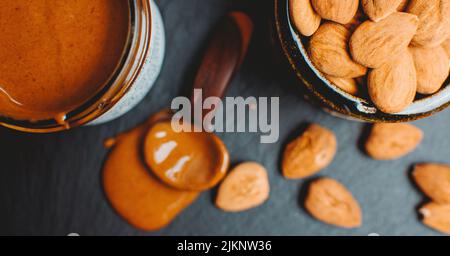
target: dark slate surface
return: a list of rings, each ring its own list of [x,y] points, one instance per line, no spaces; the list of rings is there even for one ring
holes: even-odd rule
[[[269,29],[272,0],[158,0],[159,5],[165,18],[168,50],[163,71],[153,90],[137,108],[122,118],[111,123],[96,127],[86,127],[63,133],[40,135],[25,134],[5,129],[0,129],[1,152],[0,157],[0,235],[64,235],[74,232],[84,235],[366,235],[370,233],[385,235],[439,235],[421,224],[416,213],[417,206],[425,200],[409,179],[410,168],[413,163],[424,161],[438,161],[450,164],[450,109],[416,124],[425,131],[425,140],[416,152],[398,161],[382,162],[371,160],[362,153],[357,144],[365,125],[336,118],[305,102],[297,89],[298,84],[288,68],[280,64],[280,56],[270,44]],[[232,9],[248,10],[254,18],[257,30],[247,60],[228,91],[228,96],[279,96],[281,104],[281,134],[279,143],[268,145],[259,144],[259,134],[220,134],[230,151],[234,163],[250,160],[261,162],[269,171],[271,187],[271,196],[268,202],[256,209],[236,214],[223,213],[212,205],[214,191],[206,192],[168,227],[158,232],[149,233],[136,230],[121,219],[108,204],[102,191],[100,180],[102,164],[108,151],[102,147],[103,140],[138,124],[151,114],[168,105],[172,98],[189,91],[190,83],[208,32],[221,15]],[[339,151],[333,163],[319,175],[337,178],[350,189],[361,204],[364,214],[364,224],[360,229],[348,230],[328,226],[312,219],[301,207],[301,201],[307,181],[287,181],[280,176],[279,159],[283,145],[307,122],[317,122],[330,128],[338,135]]]

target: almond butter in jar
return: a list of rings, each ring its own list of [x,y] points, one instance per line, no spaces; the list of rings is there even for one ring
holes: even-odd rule
[[[60,0],[56,1],[40,0],[16,0],[0,4],[0,86],[0,125],[27,132],[53,132],[88,124],[100,124],[114,119],[129,111],[143,99],[154,83],[160,71],[164,57],[165,41],[162,18],[153,0]]]

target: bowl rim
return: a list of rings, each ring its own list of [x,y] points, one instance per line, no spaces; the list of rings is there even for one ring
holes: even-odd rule
[[[447,78],[446,83],[439,92],[430,96],[415,100],[413,104],[403,111],[395,114],[387,114],[380,111],[369,101],[360,97],[350,95],[329,82],[312,64],[307,55],[303,43],[301,42],[302,38],[290,21],[289,8],[289,0],[274,0],[274,15],[277,36],[283,52],[296,75],[307,89],[307,93],[317,100],[328,109],[339,115],[343,116],[347,118],[371,122],[407,122],[427,117],[441,111],[450,106],[450,93],[449,78]]]

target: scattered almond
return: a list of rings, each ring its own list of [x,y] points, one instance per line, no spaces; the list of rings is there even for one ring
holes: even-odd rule
[[[326,77],[331,83],[335,85],[339,88],[348,93],[353,95],[357,95],[358,93],[358,85],[355,79],[353,78],[342,78],[330,76],[326,76]]]
[[[405,11],[409,3],[409,0],[402,0],[400,4],[397,8],[397,11],[401,12]]]
[[[403,53],[409,44],[417,29],[418,19],[415,15],[397,12],[378,22],[366,21],[357,28],[351,37],[350,42],[350,50],[354,60],[359,63],[367,67],[373,68],[377,68],[381,66],[385,63]]]
[[[434,47],[440,45],[450,34],[450,0],[411,0],[406,12],[408,12],[417,15],[419,19],[419,24],[417,32],[412,41],[413,44],[426,47]]]
[[[423,223],[431,228],[444,233],[450,234],[450,204],[444,204],[444,205],[433,202],[427,204],[420,209],[420,213],[422,214],[423,218]]]
[[[402,2],[404,0],[361,0],[365,13],[369,16],[370,19],[376,22],[377,22],[385,18],[391,14],[397,11],[397,9]]]
[[[359,0],[311,0],[312,5],[317,12],[322,18],[336,22],[342,24],[346,24],[350,22],[355,15],[358,9],[359,4]]]
[[[450,166],[443,164],[424,163],[415,165],[413,172],[414,179],[423,192],[434,201],[438,203],[450,204]]]
[[[417,92],[424,94],[432,94],[436,92],[440,89],[447,78],[449,73],[449,64],[447,54],[445,50],[440,46],[432,48],[412,47],[410,49],[414,59],[417,76]]]
[[[285,177],[289,179],[298,179],[307,177],[313,175],[330,164],[336,154],[337,146],[337,141],[333,132],[317,124],[311,124],[301,136],[290,143],[285,149],[282,162],[282,170]]]
[[[266,169],[258,163],[248,162],[247,163],[243,163],[235,167],[223,181],[219,188],[216,203],[217,207],[228,212],[237,212],[247,210],[258,206],[267,200],[269,196],[270,189],[268,177]]]
[[[403,53],[379,67],[370,71],[368,77],[368,92],[371,99],[378,109],[386,113],[397,113],[403,110],[411,104],[415,98],[417,87],[417,77],[413,59],[411,54],[408,50],[404,50]]]
[[[317,68],[324,73],[330,76],[352,78],[362,76],[368,71],[364,66],[360,65],[352,60],[347,49],[348,42],[350,35],[350,31],[343,26],[336,23],[328,22],[321,26],[311,38],[309,49],[309,54],[312,61]]]
[[[306,36],[310,36],[316,32],[319,27],[321,22],[321,18],[314,10],[309,0],[289,0],[290,8],[290,16],[295,26],[302,35]]]
[[[406,155],[414,150],[419,145],[423,138],[423,132],[418,128],[410,124],[402,123],[377,123],[379,124],[374,124],[370,134],[365,144],[365,149],[368,155],[377,160],[391,160],[399,158]]]
[[[312,216],[325,223],[346,228],[355,228],[361,226],[362,222],[362,215],[360,207],[358,203],[349,191],[340,183],[330,178],[323,178],[313,182],[310,186],[308,194],[305,203],[305,207]]]

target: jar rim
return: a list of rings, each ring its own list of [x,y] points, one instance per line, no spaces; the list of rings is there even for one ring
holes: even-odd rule
[[[64,121],[51,119],[35,121],[27,120],[16,120],[10,117],[0,116],[0,125],[6,127],[16,130],[33,133],[48,133],[66,130],[84,125],[94,120],[104,114],[119,102],[122,97],[128,92],[141,72],[150,48],[150,43],[152,27],[151,7],[150,0],[128,0],[129,4],[130,19],[128,33],[126,43],[120,59],[114,71],[98,92],[81,105],[65,114]]]
[[[306,88],[308,93],[313,99],[318,101],[328,109],[347,118],[371,122],[407,122],[427,117],[450,106],[450,86],[448,86],[450,78],[449,76],[438,93],[418,99],[404,111],[394,114],[389,114],[379,111],[369,100],[348,94],[329,82],[312,64],[301,41],[301,37],[295,29],[290,21],[289,8],[289,0],[275,0],[274,5],[276,33],[283,52],[288,60],[290,65],[295,72],[297,77],[302,81]]]

